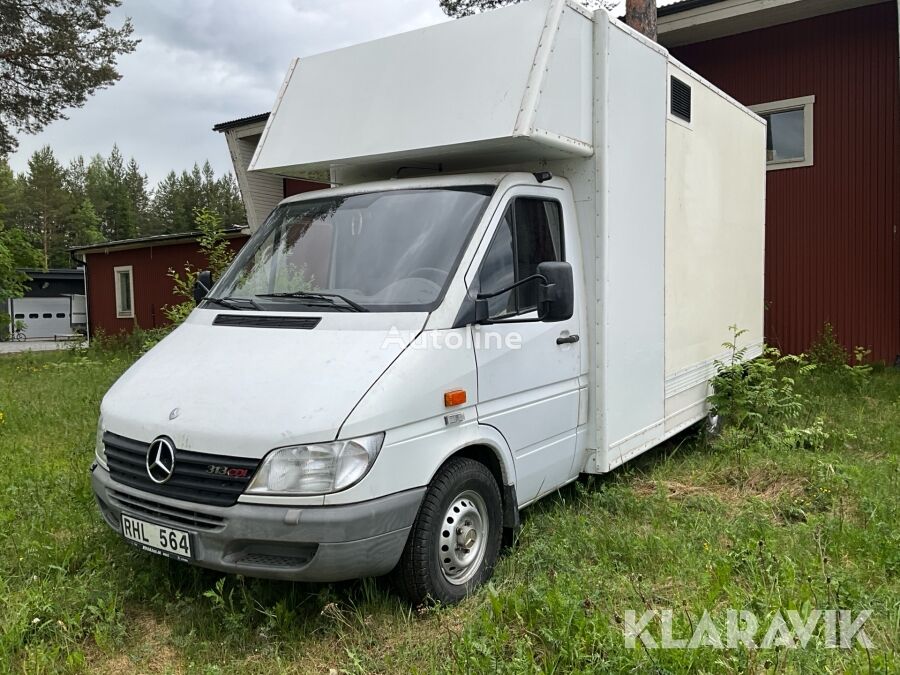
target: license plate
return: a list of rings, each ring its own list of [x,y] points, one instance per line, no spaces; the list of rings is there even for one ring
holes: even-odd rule
[[[162,526],[123,514],[121,518],[123,536],[128,540],[143,550],[153,553],[182,560],[188,560],[192,558],[192,537],[190,533],[185,531]]]

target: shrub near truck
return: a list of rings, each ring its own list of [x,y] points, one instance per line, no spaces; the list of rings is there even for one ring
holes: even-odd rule
[[[329,581],[391,573],[411,601],[457,601],[490,576],[504,529],[517,527],[519,510],[584,473],[604,473],[705,417],[710,380],[730,323],[748,328],[749,358],[761,349],[765,126],[760,119],[608,15],[564,0],[539,0],[292,63],[250,169],[301,178],[330,174],[333,188],[288,198],[272,213],[186,321],[131,368],[108,392],[101,407],[93,482],[103,516],[114,529],[158,533],[153,527],[184,534],[188,555],[151,542],[141,544],[213,569],[269,578]],[[209,466],[238,469],[240,474],[209,472]],[[414,167],[425,175],[400,179]]]

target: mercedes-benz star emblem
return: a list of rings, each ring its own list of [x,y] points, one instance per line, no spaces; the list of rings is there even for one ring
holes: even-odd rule
[[[147,474],[154,483],[163,484],[167,482],[171,477],[174,471],[175,465],[175,447],[170,439],[163,437],[159,437],[152,441],[147,452],[146,463]]]

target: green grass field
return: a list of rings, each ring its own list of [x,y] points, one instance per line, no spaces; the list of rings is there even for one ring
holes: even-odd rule
[[[900,662],[900,372],[884,369],[859,386],[838,375],[815,373],[799,386],[806,399],[804,417],[822,417],[827,439],[817,450],[729,449],[695,436],[682,436],[605,477],[578,482],[526,511],[518,541],[501,559],[492,584],[457,607],[417,609],[404,605],[381,580],[331,585],[291,584],[227,577],[143,554],[126,545],[101,521],[88,486],[97,412],[102,394],[131,361],[130,355],[86,352],[0,357],[0,457],[5,475],[0,491],[0,668],[29,673],[72,672],[126,673],[419,672],[899,672]],[[706,609],[723,635],[727,609],[753,610],[765,629],[776,610],[848,609],[873,611],[864,628],[875,648],[826,649],[819,634],[804,648],[654,650],[626,645],[621,620],[627,610],[672,609],[677,637],[688,637]]]

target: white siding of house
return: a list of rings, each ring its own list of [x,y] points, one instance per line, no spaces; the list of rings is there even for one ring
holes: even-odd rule
[[[271,212],[283,198],[283,179],[278,176],[247,171],[265,124],[255,124],[251,126],[230,129],[225,132],[228,147],[231,155],[236,177],[246,209],[247,222],[251,232],[255,231],[265,220]]]

